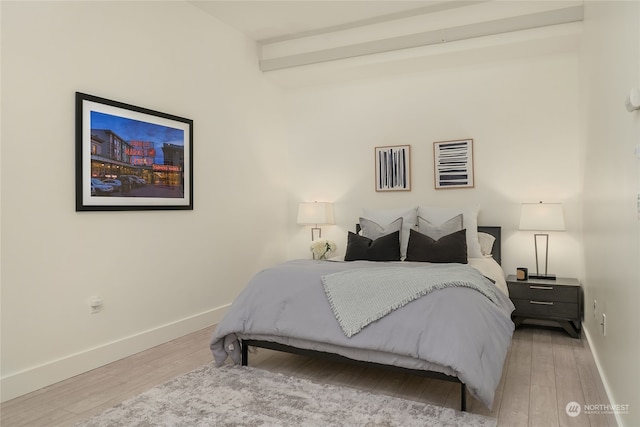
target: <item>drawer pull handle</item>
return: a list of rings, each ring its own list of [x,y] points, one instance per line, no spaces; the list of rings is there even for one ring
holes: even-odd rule
[[[553,290],[553,287],[551,286],[540,286],[530,285],[530,289],[543,290]]]
[[[530,304],[544,305],[548,305],[551,306],[555,303],[551,302],[547,302],[535,301],[530,301]]]

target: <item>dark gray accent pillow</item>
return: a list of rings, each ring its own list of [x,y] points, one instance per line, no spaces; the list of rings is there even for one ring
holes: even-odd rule
[[[366,260],[371,261],[400,261],[400,230],[386,235],[374,240],[349,232],[346,253],[344,260],[347,261]]]
[[[411,230],[408,244],[406,261],[441,263],[459,263],[468,264],[466,237],[466,229],[464,229],[445,236],[437,240],[414,230]]]

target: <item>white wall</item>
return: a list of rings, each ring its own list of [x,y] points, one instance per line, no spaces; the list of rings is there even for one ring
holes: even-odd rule
[[[581,57],[572,49],[573,29],[566,38],[546,37],[559,29],[543,29],[534,43],[519,32],[521,44],[497,43],[487,47],[486,40],[469,42],[460,52],[439,45],[442,55],[405,63],[389,61],[362,80],[363,68],[332,70],[336,82],[328,84],[322,71],[307,80],[320,83],[306,87],[293,73],[279,74],[297,85],[283,96],[257,70],[254,44],[184,2],[0,2],[2,33],[1,95],[2,144],[1,169],[2,401],[215,322],[254,270],[290,257],[308,257],[309,229],[294,224],[298,201],[335,201],[337,225],[324,227],[324,235],[343,246],[363,207],[393,207],[420,204],[447,205],[480,204],[480,223],[503,225],[504,267],[509,274],[518,266],[534,267],[532,236],[517,230],[520,203],[541,200],[563,202],[568,232],[551,234],[550,271],[584,280],[586,293],[586,327],[616,404],[631,403],[633,412],[624,425],[638,425],[638,366],[640,334],[633,327],[633,310],[638,300],[638,227],[634,199],[640,185],[638,162],[631,154],[639,135],[638,115],[619,112],[628,89],[639,84],[638,4],[629,2],[612,8],[587,1],[585,49]],[[74,208],[74,91],[80,91],[195,119],[195,211],[188,212],[75,213]],[[433,141],[474,137],[476,189],[433,190]],[[379,193],[374,192],[373,146],[409,143],[412,147],[413,187],[411,192]],[[609,335],[599,337],[589,301],[595,298],[609,315]],[[102,313],[90,316],[88,298],[99,294],[106,302]],[[585,105],[586,122],[581,121],[579,105]],[[138,253],[140,264],[131,262],[130,252]],[[581,232],[585,235],[584,267]],[[421,62],[436,64],[419,70]],[[229,159],[221,162],[220,147]]]
[[[584,156],[584,236],[586,275],[584,282],[585,290],[585,327],[613,404],[630,405],[630,414],[617,414],[622,426],[640,426],[640,333],[637,314],[640,301],[640,223],[637,210],[637,196],[640,191],[640,174],[639,161],[633,152],[640,142],[640,112],[628,113],[623,103],[631,88],[640,86],[640,2],[585,2],[584,39],[581,66],[584,92],[585,136],[586,146]],[[607,335],[603,336],[600,324],[604,312],[607,316]],[[594,298],[598,303],[594,314],[593,305]]]
[[[288,94],[291,133],[290,140],[292,195],[288,211],[293,212],[298,201],[335,201],[336,226],[324,226],[323,237],[332,238],[344,249],[348,230],[353,230],[363,207],[401,207],[415,205],[480,205],[480,224],[503,226],[503,263],[506,273],[514,274],[517,266],[536,268],[532,233],[518,231],[520,203],[542,201],[563,202],[568,232],[551,234],[549,272],[575,277],[582,271],[579,214],[581,185],[579,156],[578,59],[577,50],[541,56],[520,53],[512,60],[508,54],[494,61],[478,58],[478,63],[466,63],[463,53],[448,52],[445,57],[452,66],[442,65],[434,69],[384,75],[374,78],[293,89]],[[433,141],[474,138],[475,185],[473,189],[435,190],[433,174]],[[412,188],[410,192],[376,193],[374,185],[374,146],[411,144]],[[289,257],[305,256],[310,230],[295,225],[295,218],[290,218],[290,229],[294,236]],[[428,58],[440,63],[443,58]]]
[[[257,71],[255,44],[186,2],[2,2],[2,23],[2,180],[1,244],[2,264],[2,397],[3,401],[216,322],[223,310],[257,269],[284,259],[286,202],[284,172],[276,166],[286,158],[285,131],[280,92]],[[78,91],[194,119],[194,211],[169,212],[74,212],[74,92]],[[90,314],[89,297],[101,295],[105,306],[100,314]]]

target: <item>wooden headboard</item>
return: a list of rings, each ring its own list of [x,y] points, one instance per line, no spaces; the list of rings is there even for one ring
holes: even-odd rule
[[[478,232],[482,232],[487,233],[491,235],[496,239],[493,246],[492,251],[492,256],[497,263],[501,265],[501,226],[478,226]],[[356,223],[356,233],[359,233],[361,228],[359,223]]]

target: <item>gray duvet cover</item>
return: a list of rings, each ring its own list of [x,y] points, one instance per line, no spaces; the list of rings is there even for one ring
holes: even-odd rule
[[[380,267],[380,263],[359,261],[345,263],[307,260],[293,260],[259,272],[236,299],[214,332],[210,347],[216,363],[221,366],[230,356],[235,364],[240,362],[240,346],[238,339],[248,338],[266,340],[308,349],[333,352],[350,358],[416,369],[433,370],[458,377],[465,384],[470,393],[491,408],[514,327],[510,315],[514,308],[507,296],[501,291],[495,291],[497,304],[476,290],[464,287],[454,287],[437,290],[411,302],[370,324],[349,339],[342,330],[330,306],[321,281],[322,276],[351,269]],[[424,263],[404,263],[384,263],[387,267],[417,265],[424,267]]]

